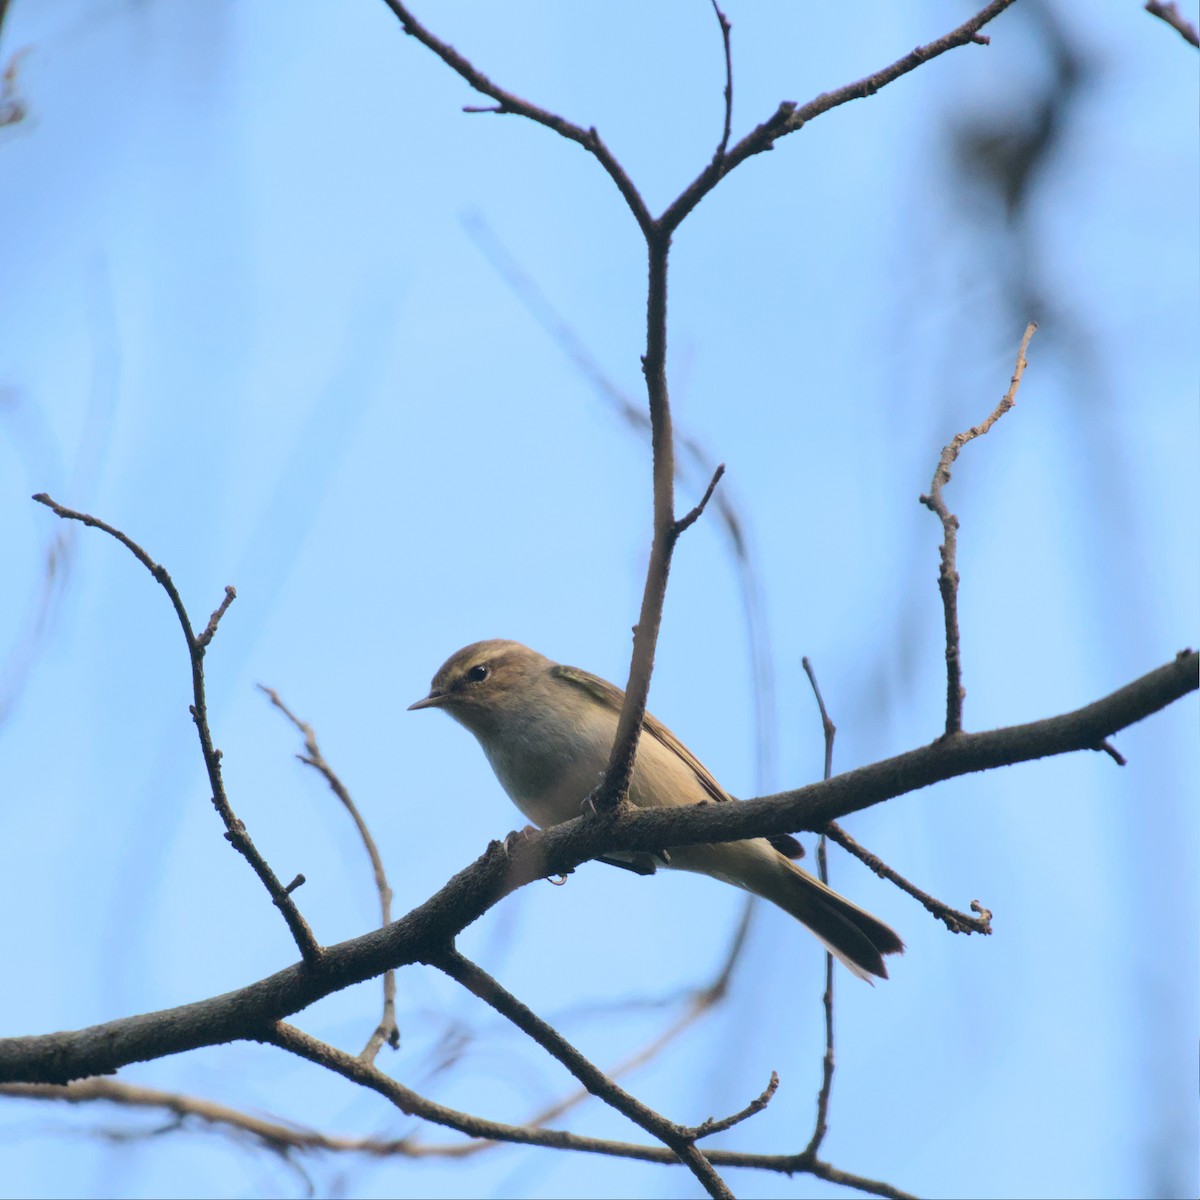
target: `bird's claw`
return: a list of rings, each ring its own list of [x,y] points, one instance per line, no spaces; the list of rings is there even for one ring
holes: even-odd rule
[[[496,843],[506,855],[510,855],[520,843],[527,840],[540,831],[535,827],[528,824],[520,830],[510,831],[505,837],[502,842]]]

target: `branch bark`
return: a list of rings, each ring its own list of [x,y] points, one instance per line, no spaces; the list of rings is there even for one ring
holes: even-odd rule
[[[940,781],[975,772],[1099,746],[1108,737],[1158,711],[1200,687],[1200,655],[1189,650],[1110,695],[1072,713],[983,733],[963,733],[795,790],[753,800],[692,808],[619,811],[601,821],[577,819],[524,838],[508,853],[498,841],[429,899],[388,927],[326,948],[317,965],[296,964],[234,992],[174,1008],[120,1019],[76,1031],[0,1039],[0,1082],[58,1082],[113,1071],[126,1064],[240,1039],[263,1040],[272,1023],[297,1012],[328,994],[405,964],[431,961],[465,928],[506,895],[548,872],[567,873],[591,857],[618,849],[653,852],[665,845],[720,841],[821,828],[830,821]]]

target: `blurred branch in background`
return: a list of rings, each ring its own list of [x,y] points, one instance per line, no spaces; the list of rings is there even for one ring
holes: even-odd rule
[[[1181,13],[1176,2],[1162,3],[1158,0],[1147,0],[1144,6],[1147,12],[1159,18],[1176,30],[1185,41],[1189,42],[1192,46],[1200,48],[1200,33],[1195,25],[1188,21]]]
[[[117,414],[121,372],[121,355],[113,288],[106,259],[94,255],[85,266],[83,284],[90,353],[90,368],[82,426],[74,452],[68,452],[57,435],[49,398],[36,396],[24,387],[0,385],[0,427],[7,436],[31,486],[45,486],[48,481],[74,504],[88,504],[107,463]],[[15,712],[31,675],[52,634],[71,579],[78,531],[72,524],[60,524],[53,527],[43,542],[41,565],[30,590],[25,613],[0,664],[0,729]],[[28,48],[16,51],[4,76],[5,97],[18,57]],[[4,98],[0,95],[0,125],[3,121]]]

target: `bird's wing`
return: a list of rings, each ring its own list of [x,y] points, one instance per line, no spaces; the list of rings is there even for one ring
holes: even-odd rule
[[[715,801],[727,801],[732,799],[704,766],[671,731],[650,713],[646,712],[643,718],[643,730],[688,764],[710,798]],[[624,699],[624,692],[610,683],[581,669],[556,664],[551,673],[580,687],[585,689],[615,713],[620,712]]]
[[[676,736],[660,721],[647,711],[643,718],[643,730],[677,755],[689,765],[709,797],[718,803],[735,799],[724,790],[708,770]],[[619,715],[624,699],[624,692],[611,683],[582,669],[564,665],[555,665],[551,670],[551,674],[584,689],[614,713]],[[789,834],[778,834],[768,838],[773,847],[788,859],[802,858],[806,852],[800,842]]]

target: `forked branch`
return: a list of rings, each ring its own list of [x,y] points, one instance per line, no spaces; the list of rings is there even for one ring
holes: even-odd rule
[[[214,746],[208,720],[204,672],[204,656],[220,622],[236,595],[233,587],[227,587],[223,601],[212,614],[204,631],[197,637],[179,592],[166,568],[155,562],[144,549],[123,532],[95,517],[60,505],[45,493],[37,493],[33,499],[49,508],[60,518],[78,522],[106,533],[128,549],[162,587],[169,598],[184,635],[191,669],[193,700],[190,710],[195,724],[210,785],[212,803],[226,827],[225,837],[248,862],[283,915],[305,963],[314,965],[320,960],[321,949],[312,931],[291,898],[291,889],[284,886],[254,844],[244,824],[234,813],[225,789],[221,767],[221,752]]]
[[[968,442],[986,434],[995,422],[1013,407],[1027,362],[1025,354],[1037,325],[1030,321],[1022,338],[1009,388],[995,409],[984,422],[956,435],[944,448],[934,473],[929,494],[920,496],[920,501],[938,516],[942,524],[944,538],[940,551],[939,589],[942,597],[945,629],[945,653],[947,673],[947,695],[945,736],[950,737],[962,732],[962,709],[965,693],[962,682],[961,643],[957,604],[959,577],[957,570],[957,543],[958,519],[949,510],[943,498],[943,489],[951,478],[951,468],[961,450]]]

